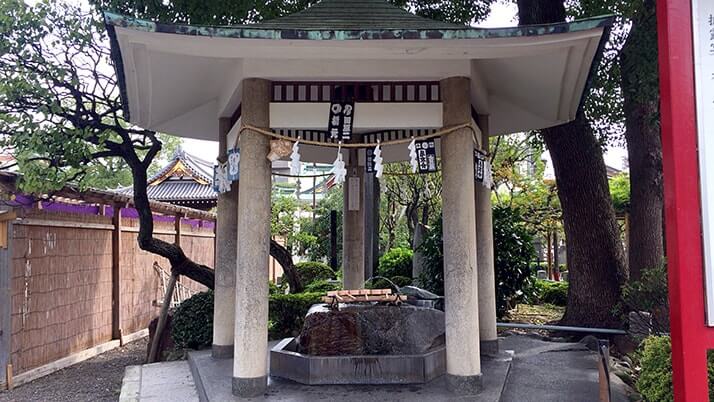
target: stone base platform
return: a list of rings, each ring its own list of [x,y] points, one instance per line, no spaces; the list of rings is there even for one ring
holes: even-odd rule
[[[446,370],[446,354],[444,345],[423,354],[413,355],[375,355],[353,356],[314,356],[298,353],[295,338],[286,338],[279,342],[270,352],[270,367],[271,376],[285,379],[308,385],[335,385],[339,384],[360,385],[401,384],[417,384],[426,383],[445,374]]]
[[[511,367],[513,353],[502,353],[497,358],[482,358],[483,388],[479,394],[470,396],[453,395],[446,388],[446,378],[442,376],[424,384],[398,385],[305,385],[292,381],[270,376],[268,392],[262,397],[249,399],[242,399],[232,395],[231,384],[233,359],[213,359],[210,351],[189,352],[188,360],[201,401],[239,401],[243,400],[260,401],[304,401],[319,400],[362,401],[375,399],[389,401],[422,401],[426,402],[451,401],[495,402],[500,401]]]

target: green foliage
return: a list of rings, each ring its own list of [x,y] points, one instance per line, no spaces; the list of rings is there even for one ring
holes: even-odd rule
[[[532,278],[530,270],[530,262],[535,259],[535,250],[533,246],[532,232],[528,229],[518,210],[506,207],[493,207],[493,222],[496,281],[496,292],[497,314],[500,318],[519,301],[523,299],[525,295],[524,290],[530,289]]]
[[[412,285],[413,281],[412,277],[406,276],[395,276],[391,278],[391,280],[396,286],[401,287],[405,286]]]
[[[670,337],[666,336],[653,336],[646,339],[640,347],[639,356],[639,361],[641,369],[636,385],[638,392],[648,401],[658,402],[673,401],[672,376],[671,347]]]
[[[321,303],[322,292],[308,293],[289,294],[271,295],[269,299],[269,335],[271,339],[279,339],[298,335],[304,323],[304,318],[310,307],[314,304]]]
[[[616,212],[621,213],[629,211],[630,205],[630,179],[628,173],[622,173],[615,176],[609,180],[609,184],[610,192]]]
[[[559,282],[540,280],[536,280],[533,285],[534,291],[534,296],[538,303],[552,304],[558,306],[567,306],[567,298],[568,286],[567,282]]]
[[[417,285],[438,295],[444,295],[444,281],[443,258],[443,225],[441,217],[432,228],[427,233],[419,249],[422,253],[423,257],[423,263],[422,272],[417,280]]]
[[[172,318],[172,337],[177,348],[184,348],[199,349],[205,347],[211,346],[212,342],[213,317],[214,297],[213,291],[210,290],[205,292],[195,294],[190,298],[183,301],[177,308]]]
[[[656,333],[665,333],[669,332],[669,307],[667,273],[666,264],[643,271],[639,281],[631,281],[622,287],[622,302],[616,307],[620,314],[625,315],[632,311],[637,312],[643,311],[651,313],[652,326],[651,330]]]
[[[521,218],[533,235],[537,234],[544,238],[549,234],[561,230],[562,212],[555,183],[544,178],[545,164],[542,158],[544,146],[540,138],[534,133],[498,137],[490,143],[490,151],[493,169],[494,189],[493,193],[494,205],[513,208],[521,211]]]
[[[335,272],[326,264],[319,262],[301,262],[295,265],[297,271],[301,282],[305,288],[317,281],[335,279]]]
[[[310,284],[305,287],[304,293],[319,293],[324,294],[329,291],[341,290],[342,286],[337,283],[332,283],[326,280],[316,280]]]
[[[304,0],[288,1],[284,0],[263,2],[214,0],[202,1],[178,0],[171,1],[117,0],[89,0],[99,7],[142,18],[175,23],[186,23],[202,25],[231,25],[255,22],[275,18],[302,10],[317,2],[313,0]],[[491,0],[471,1],[467,2],[454,0],[425,1],[421,0],[395,0],[391,2],[402,8],[412,10],[419,15],[439,20],[466,23],[483,19],[489,15]]]
[[[370,289],[391,289],[395,291],[404,286],[412,285],[415,280],[409,277],[400,276],[396,276],[391,278],[377,277],[374,278],[370,281],[365,284],[365,288]]]
[[[269,293],[270,295],[277,294],[285,294],[287,287],[287,281],[282,281],[279,285],[274,283],[271,281],[268,282],[269,288]]]
[[[292,253],[302,254],[307,249],[313,246],[319,240],[316,236],[308,231],[302,229],[310,226],[310,218],[298,217],[298,209],[309,210],[309,206],[305,205],[299,205],[299,201],[293,196],[284,196],[273,196],[271,206],[271,234],[285,239],[285,247]]]
[[[669,336],[650,336],[642,342],[634,357],[639,364],[640,368],[640,373],[635,385],[637,390],[644,398],[647,402],[662,402],[673,401],[672,367],[671,346],[671,340]],[[707,366],[710,401],[714,395],[714,354],[711,350],[707,352]]]
[[[317,240],[310,243],[306,242],[304,251],[307,257],[313,261],[325,261],[329,262],[330,252],[330,211],[337,211],[336,239],[337,241],[337,265],[341,266],[343,234],[342,236],[342,229],[343,192],[341,188],[333,188],[327,193],[326,197],[318,202],[315,211],[315,221],[309,220],[301,225],[302,231],[308,233]]]
[[[387,251],[379,260],[379,264],[377,270],[377,275],[389,278],[398,276],[403,277],[411,277],[412,269],[412,261],[413,253],[411,249],[398,247]]]
[[[132,184],[131,170],[127,162],[132,159],[144,169],[157,169],[159,161],[170,157],[180,142],[178,138],[158,134],[132,126],[124,121],[115,76],[106,72],[112,69],[106,31],[98,16],[68,2],[39,1],[30,6],[21,0],[0,1],[0,83],[0,148],[13,150],[22,177],[19,184],[23,191],[38,194],[46,194],[60,189],[70,182],[81,189],[92,188],[107,189]]]
[[[532,234],[525,224],[517,210],[507,207],[498,206],[493,208],[493,222],[495,261],[497,315],[501,317],[516,303],[526,296],[525,292],[532,288],[531,283],[532,279],[530,263],[535,258],[535,251],[532,244]],[[421,248],[425,261],[423,272],[418,279],[418,285],[432,292],[440,295],[444,295],[443,258],[443,233],[441,220],[427,234]]]
[[[382,191],[380,202],[380,228],[382,236],[381,250],[389,250],[395,247],[404,247],[411,248],[414,243],[414,233],[418,224],[427,225],[438,217],[441,206],[441,191],[442,185],[441,174],[437,173],[427,174],[412,174],[410,165],[404,161],[400,163],[390,163],[385,166],[385,175],[380,181],[380,187]]]

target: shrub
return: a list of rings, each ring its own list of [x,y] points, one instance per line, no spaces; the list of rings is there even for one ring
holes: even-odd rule
[[[270,295],[275,294],[284,294],[286,291],[287,286],[287,282],[283,280],[280,284],[276,284],[270,281],[269,282],[269,293]]]
[[[666,336],[654,336],[646,339],[640,347],[639,356],[641,371],[636,383],[637,391],[648,401],[673,401],[671,354],[671,347],[670,338]]]
[[[642,342],[635,356],[639,361],[640,369],[640,373],[635,385],[639,393],[643,396],[646,401],[655,402],[660,402],[673,401],[672,371],[671,352],[671,340],[669,336],[650,336]],[[714,396],[714,361],[714,354],[711,350],[707,354],[707,364],[709,395]]]
[[[302,327],[306,313],[312,305],[321,302],[322,293],[299,293],[297,294],[287,294],[271,295],[269,301],[269,334],[271,339],[279,339],[298,335]]]
[[[518,210],[508,207],[495,206],[493,212],[494,252],[496,280],[496,295],[497,317],[501,317],[518,302],[522,300],[527,296],[526,292],[531,288],[532,277],[530,271],[530,263],[535,257],[532,234],[528,229]]]
[[[442,219],[438,219],[434,226],[427,232],[419,248],[422,253],[423,259],[423,263],[422,272],[417,279],[417,285],[437,295],[444,295],[443,251],[443,230]]]
[[[301,262],[295,265],[303,287],[307,287],[314,282],[321,280],[335,279],[335,272],[326,264],[319,262]]]
[[[341,285],[336,283],[332,283],[326,280],[318,280],[305,287],[304,293],[321,293],[323,294],[329,291],[339,290],[343,288]]]
[[[398,288],[409,285],[413,284],[413,279],[409,277],[400,276],[396,276],[388,279],[382,278],[383,277],[376,278],[366,283],[365,286],[368,289],[392,289],[396,291]]]
[[[411,277],[403,276],[395,276],[391,278],[391,281],[396,285],[400,287],[407,286],[412,284],[413,280]]]
[[[379,260],[379,264],[377,270],[377,275],[389,278],[400,276],[401,277],[411,277],[412,273],[412,261],[413,253],[411,249],[407,248],[398,247],[388,250]]]
[[[546,303],[561,306],[566,306],[567,302],[568,282],[557,282],[542,280],[536,280],[534,284],[535,299],[536,299],[538,303]]]
[[[622,301],[617,307],[617,311],[621,314],[626,316],[630,312],[647,312],[651,314],[651,319],[652,325],[651,330],[656,333],[665,333],[669,332],[669,309],[667,283],[667,273],[666,264],[643,271],[640,281],[631,281],[622,287]]]
[[[212,345],[212,330],[214,298],[213,291],[209,291],[196,294],[182,302],[177,308],[173,316],[172,327],[172,337],[177,348],[185,348],[198,349]]]
[[[532,279],[530,263],[535,257],[535,250],[532,244],[532,234],[527,228],[518,211],[508,207],[493,207],[494,254],[495,258],[497,315],[500,319],[514,304],[527,296],[526,292],[532,289]],[[420,249],[424,256],[424,269],[418,280],[419,285],[432,292],[440,295],[444,295],[443,258],[443,232],[441,219],[428,233]]]

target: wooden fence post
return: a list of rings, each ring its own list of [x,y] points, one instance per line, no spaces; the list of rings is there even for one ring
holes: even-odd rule
[[[12,221],[16,218],[16,214],[11,210],[0,211],[0,371],[0,379],[4,378],[4,383],[8,389],[12,389],[13,383],[12,373],[11,346],[12,327],[11,322],[12,272]]]
[[[122,207],[118,204],[114,204],[112,223],[114,227],[112,233],[112,339],[119,339],[121,345],[123,345],[121,322],[122,316],[121,312],[122,308],[121,287],[121,251],[122,246],[121,235],[122,234],[121,227],[122,223],[121,214]]]

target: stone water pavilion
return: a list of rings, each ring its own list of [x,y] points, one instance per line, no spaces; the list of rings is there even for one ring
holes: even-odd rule
[[[269,255],[271,170],[267,157],[272,141],[265,131],[335,145],[326,132],[331,101],[347,94],[355,100],[352,143],[366,145],[342,150],[346,164],[343,273],[345,289],[362,289],[365,279],[365,216],[371,207],[364,200],[365,182],[373,174],[365,172],[367,144],[382,141],[384,162],[408,160],[407,144],[389,144],[393,140],[424,136],[445,128],[458,128],[436,140],[443,178],[443,204],[446,343],[446,383],[454,392],[477,393],[481,383],[481,354],[497,351],[493,249],[489,190],[474,181],[474,149],[486,150],[489,137],[559,125],[574,120],[612,21],[608,17],[548,25],[485,29],[435,21],[416,16],[380,0],[325,0],[304,11],[256,24],[220,27],[161,24],[106,12],[105,16],[126,112],[132,124],[179,136],[219,141],[221,160],[234,145],[240,148],[240,179],[218,200],[218,216],[213,355],[216,359],[233,357],[232,388],[237,396],[263,395],[268,385],[268,307],[267,268]],[[332,163],[338,150],[333,146],[302,145],[302,162]]]

